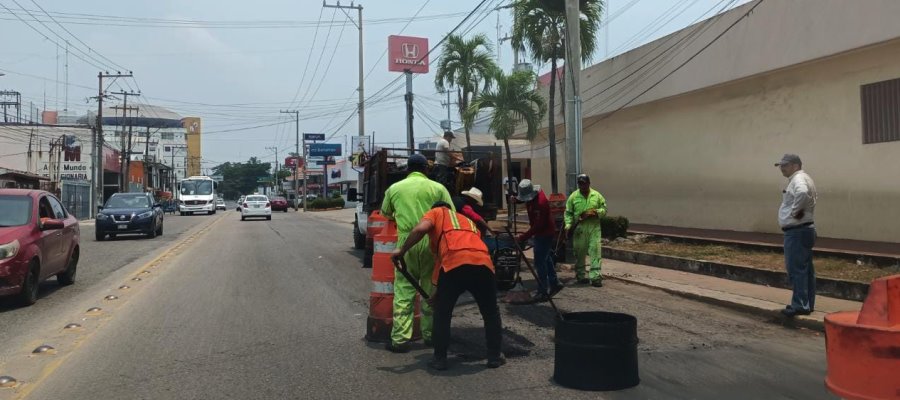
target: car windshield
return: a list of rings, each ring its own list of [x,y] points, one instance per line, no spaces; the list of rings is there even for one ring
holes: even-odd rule
[[[32,214],[32,199],[27,196],[0,195],[0,210],[4,210],[0,215],[0,227],[6,227],[26,225],[30,221]]]
[[[181,182],[181,195],[209,195],[213,193],[213,182],[205,180],[187,180]]]
[[[147,208],[151,206],[147,196],[117,196],[113,195],[107,202],[105,208]]]
[[[246,200],[246,201],[251,202],[264,202],[268,201],[268,198],[265,196],[248,196]]]

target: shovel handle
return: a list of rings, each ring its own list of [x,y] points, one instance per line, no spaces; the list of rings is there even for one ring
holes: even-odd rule
[[[407,269],[405,261],[402,258],[398,259],[392,259],[393,263],[396,269],[407,279],[420,295],[426,300],[430,298],[430,297],[415,278],[411,275]]]
[[[521,247],[518,242],[514,240],[515,245],[520,258],[524,261],[527,267],[532,274],[536,281],[541,282],[531,263],[525,256],[523,251]],[[557,314],[561,321],[565,320],[562,314],[555,304],[552,298],[548,298],[549,302],[551,306]],[[508,228],[507,232],[511,234]]]

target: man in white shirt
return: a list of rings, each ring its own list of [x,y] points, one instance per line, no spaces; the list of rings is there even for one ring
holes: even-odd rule
[[[453,150],[450,143],[455,137],[452,131],[449,130],[444,132],[443,138],[438,141],[435,154],[435,180],[445,186],[452,194],[451,183],[453,168],[455,166],[453,154],[451,153]]]
[[[779,224],[784,234],[784,247],[785,263],[793,293],[790,305],[781,311],[785,316],[807,315],[814,311],[816,281],[812,258],[812,251],[816,238],[816,232],[814,222],[814,214],[817,198],[817,192],[812,178],[803,170],[800,157],[795,154],[785,154],[781,160],[775,164],[789,181],[787,186],[783,191],[783,198],[778,215]]]

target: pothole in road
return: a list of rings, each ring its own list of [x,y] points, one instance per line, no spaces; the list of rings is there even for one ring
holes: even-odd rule
[[[469,360],[481,360],[486,358],[487,352],[485,341],[485,333],[483,327],[463,327],[461,328],[451,328],[451,340],[449,352],[456,354],[457,358]],[[504,328],[501,350],[505,357],[510,358],[526,357],[530,355],[535,344],[523,336],[507,328]]]

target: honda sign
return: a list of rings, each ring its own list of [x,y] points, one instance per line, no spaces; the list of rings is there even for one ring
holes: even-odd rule
[[[389,38],[389,71],[396,72],[404,72],[408,70],[413,73],[428,73],[428,54],[429,50],[427,38],[391,35]]]

